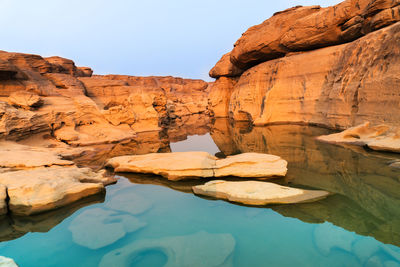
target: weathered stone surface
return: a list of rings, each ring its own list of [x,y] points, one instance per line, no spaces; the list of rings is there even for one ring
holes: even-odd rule
[[[191,235],[167,237],[159,239],[146,239],[131,243],[121,248],[112,251],[106,254],[102,259],[99,266],[127,266],[139,256],[141,252],[148,251],[154,251],[162,253],[167,257],[167,261],[164,267],[181,266],[230,266],[228,259],[233,252],[235,247],[235,240],[231,234],[210,234],[206,232],[199,232]]]
[[[0,185],[0,215],[8,214],[7,213],[8,211],[6,199],[7,199],[7,190],[5,186],[1,184]]]
[[[238,67],[233,64],[230,59],[230,53],[228,53],[222,56],[222,57],[210,71],[209,76],[213,78],[226,77],[236,77],[241,75],[244,71]]]
[[[275,176],[285,176],[287,171],[287,162],[279,157],[267,154],[247,153],[239,155],[231,156],[225,159],[218,159],[206,152],[175,152],[171,153],[157,153],[135,156],[123,156],[110,159],[106,165],[113,168],[117,172],[150,173],[160,175],[170,180],[179,180],[191,178],[203,178],[212,177],[233,176],[253,178],[263,178]]]
[[[5,60],[0,60],[0,80],[3,81],[7,80],[11,80],[15,79],[16,74],[18,73],[18,69],[12,64]]]
[[[44,58],[52,67],[52,72],[58,73],[62,73],[67,74],[72,76],[76,76],[77,72],[77,68],[72,60],[64,58],[58,56],[55,56],[51,57]]]
[[[228,117],[229,113],[229,107],[230,99],[233,89],[237,82],[239,78],[219,77],[214,83],[210,85],[209,102],[209,108],[211,115],[216,118],[221,117]]]
[[[349,144],[363,146],[367,146],[374,150],[381,151],[400,152],[400,136],[399,129],[391,127],[387,125],[371,126],[369,122],[350,128],[342,132],[318,137],[317,139],[324,142],[332,143],[345,144]]]
[[[216,158],[205,152],[177,152],[173,153],[154,153],[145,155],[131,156],[123,156],[110,159],[107,163],[107,166],[113,167],[116,172],[152,173],[155,174],[160,175],[170,180],[179,180],[187,178],[192,178],[213,177],[214,173],[215,163]]]
[[[141,214],[145,212],[151,208],[152,204],[149,200],[131,192],[118,192],[118,194],[111,198],[111,200],[107,202],[105,206],[111,209],[126,212],[135,215]]]
[[[40,107],[43,103],[43,99],[41,97],[34,93],[27,91],[16,91],[18,92],[11,93],[8,99],[9,104],[14,106],[19,107],[26,109],[36,108]]]
[[[146,223],[141,221],[133,216],[125,214],[121,214],[115,211],[98,208],[92,208],[81,213],[72,221],[68,228],[72,233],[72,237],[75,243],[91,249],[98,249],[112,244],[122,238],[128,233],[134,232],[146,226]]]
[[[77,76],[80,77],[91,77],[93,73],[93,70],[89,67],[77,67]]]
[[[306,7],[298,6],[275,14],[261,24],[249,28],[235,44],[235,46],[231,53],[231,60],[234,64],[243,69],[247,69],[255,65],[265,61],[281,57],[291,52],[303,51],[340,44],[355,40],[360,37],[371,32],[394,23],[400,20],[399,5],[400,1],[384,0],[380,1],[368,0],[346,0],[334,6],[323,8],[318,6]]]
[[[245,181],[235,182],[219,180],[214,180],[202,185],[194,186],[192,189],[195,194],[203,195],[249,205],[285,204],[308,202],[319,200],[328,196],[329,192],[318,190],[305,190],[283,186],[278,185],[273,183],[256,181]]]
[[[400,22],[372,33],[351,43],[289,56],[260,64],[246,71],[235,86],[231,95],[229,110],[235,120],[251,121],[256,125],[261,125],[277,123],[307,123],[327,126],[333,128],[347,128],[361,123],[367,118],[371,123],[378,124],[384,122],[390,125],[399,125],[400,115],[397,111],[400,97],[397,89],[400,85],[398,74],[400,70],[400,50],[398,44],[400,40]]]
[[[61,207],[69,204],[88,196],[104,192],[104,187],[103,183],[106,184],[110,181],[104,177],[104,172],[96,173],[87,168],[65,167],[53,167],[51,168],[43,168],[2,173],[0,175],[0,184],[6,185],[9,198],[9,209],[13,214],[20,215],[29,215],[43,212]]]
[[[13,259],[2,256],[0,256],[0,266],[5,267],[18,267],[18,266]]]

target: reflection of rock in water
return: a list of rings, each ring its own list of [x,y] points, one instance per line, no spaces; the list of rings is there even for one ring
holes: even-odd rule
[[[97,203],[103,203],[105,195],[103,194],[99,194],[81,200],[70,205],[50,212],[43,213],[38,215],[22,217],[12,216],[5,216],[0,219],[0,242],[3,241],[13,240],[18,238],[24,235],[29,232],[48,232],[54,227],[61,223],[64,219],[72,215],[76,211],[84,207]]]
[[[93,146],[89,148],[81,155],[73,159],[76,164],[81,166],[97,168],[101,168],[107,159],[118,156],[129,155],[138,155],[161,152],[171,152],[169,143],[184,140],[191,135],[202,135],[209,132],[209,116],[201,113],[177,118],[171,125],[161,131],[153,131],[137,133],[136,137],[132,141],[122,142],[114,144],[108,144]]]
[[[319,222],[328,221],[346,229],[365,235],[371,235],[384,243],[400,244],[400,189],[399,170],[388,166],[388,161],[399,156],[387,154],[368,153],[364,150],[324,144],[315,140],[316,136],[330,133],[325,129],[295,125],[279,125],[264,127],[256,127],[246,133],[245,129],[230,124],[225,120],[216,120],[211,130],[211,134],[215,143],[225,155],[246,152],[262,152],[277,155],[288,161],[288,173],[285,179],[287,183],[329,191],[340,195],[313,204],[304,204],[287,207],[274,207],[275,210],[287,216],[299,218],[304,221]]]
[[[232,266],[231,257],[235,247],[235,240],[231,234],[210,234],[203,231],[191,235],[166,237],[158,239],[143,239],[107,253],[102,259],[99,266],[131,266],[139,262],[147,259],[141,259],[147,255],[147,257],[157,254],[163,256],[163,266]]]

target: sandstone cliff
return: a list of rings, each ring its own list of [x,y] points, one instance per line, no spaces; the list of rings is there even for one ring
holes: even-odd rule
[[[238,121],[249,121],[256,125],[264,125],[278,123],[303,123],[320,125],[332,128],[345,128],[359,124],[366,120],[374,124],[383,122],[393,125],[400,125],[398,110],[400,102],[400,78],[398,74],[400,70],[400,1],[384,0],[377,1],[367,0],[348,0],[332,7],[322,8],[318,6],[306,7],[297,7],[280,12],[261,24],[248,29],[236,43],[234,49],[223,57],[210,72],[210,76],[218,79],[211,88],[209,103],[210,111],[217,117],[231,117]]]
[[[42,56],[0,51],[0,138],[11,140],[20,140],[41,132],[48,132],[57,139],[74,146],[94,145],[105,143],[111,143],[133,139],[136,133],[151,131],[160,131],[165,125],[189,115],[207,113],[208,89],[208,83],[200,80],[194,80],[171,77],[139,77],[115,75],[98,75],[92,76],[93,71],[86,67],[76,67],[72,60],[59,57],[42,58]]]

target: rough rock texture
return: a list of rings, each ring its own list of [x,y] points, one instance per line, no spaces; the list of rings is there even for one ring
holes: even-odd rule
[[[40,107],[43,103],[43,99],[41,97],[34,93],[27,91],[19,91],[11,93],[8,99],[9,104],[14,105],[12,106],[20,107],[26,109],[36,108]]]
[[[2,215],[7,214],[8,210],[6,199],[7,199],[7,190],[5,186],[0,184],[0,215]]]
[[[233,182],[220,180],[214,180],[202,185],[194,186],[192,191],[196,194],[208,196],[249,205],[287,204],[307,202],[315,201],[327,197],[329,192],[318,190],[305,190],[283,186],[268,182],[250,181]]]
[[[122,238],[128,233],[134,232],[144,227],[146,223],[141,221],[135,217],[127,214],[120,214],[115,211],[98,208],[94,208],[85,211],[78,215],[71,223],[68,228],[72,233],[72,237],[75,243],[91,249],[98,249],[114,243],[118,240]]]
[[[233,77],[240,76],[244,71],[236,66],[230,61],[230,57],[231,57],[230,53],[228,53],[222,56],[222,57],[210,71],[209,76],[213,78],[226,77]]]
[[[287,162],[277,156],[265,154],[249,153],[239,155],[231,156],[225,159],[218,159],[206,152],[175,152],[171,153],[159,153],[135,156],[123,156],[110,159],[106,165],[113,168],[115,172],[150,173],[160,175],[170,180],[179,180],[191,178],[202,178],[231,176],[255,178],[263,178],[275,176],[285,176],[287,171]]]
[[[30,170],[13,171],[0,174],[0,183],[6,186],[9,199],[8,208],[13,214],[20,215],[29,215],[43,212],[64,206],[88,196],[99,193],[104,192],[104,184],[108,184],[108,180],[104,176],[104,172],[96,173],[87,168],[65,167],[53,167],[51,168],[41,168]]]
[[[334,128],[345,128],[361,123],[366,119],[374,123],[384,122],[393,125],[398,125],[400,121],[398,110],[400,96],[397,89],[400,85],[399,70],[400,49],[398,45],[400,41],[400,22],[368,35],[351,43],[338,46],[325,48],[270,61],[255,66],[244,73],[234,88],[231,96],[229,109],[234,119],[251,121],[256,125],[262,125],[276,123],[304,123],[322,125]]]
[[[362,146],[366,146],[373,150],[382,151],[396,152],[400,152],[400,130],[397,128],[392,128],[386,125],[370,126],[369,122],[348,129],[342,132],[328,135],[321,136],[316,139],[325,142],[337,144],[349,144]]]
[[[235,246],[235,240],[231,234],[210,234],[206,232],[199,232],[194,234],[183,236],[178,236],[166,237],[158,239],[146,239],[131,243],[121,248],[113,250],[105,255],[100,262],[100,267],[111,266],[127,266],[144,252],[149,251],[156,251],[162,253],[167,259],[164,267],[181,266],[197,266],[201,267],[222,266],[231,266],[232,262],[229,262],[229,256],[233,253]]]
[[[218,117],[229,116],[238,121],[249,121],[257,125],[292,123],[301,123],[321,125],[332,128],[343,129],[356,125],[368,120],[375,124],[384,122],[390,125],[398,125],[400,120],[397,110],[400,100],[398,89],[400,85],[399,70],[400,50],[398,44],[400,40],[400,2],[396,0],[347,0],[332,7],[322,8],[318,6],[306,7],[295,7],[278,13],[262,23],[248,29],[236,43],[234,48],[230,53],[230,64],[226,55],[219,61],[211,73],[218,78],[210,93],[210,109]],[[232,64],[246,71],[242,74],[227,75],[228,71],[222,71],[224,65],[232,69]],[[234,85],[221,80],[225,76],[234,76],[239,81]],[[216,70],[220,70],[221,75],[216,75]]]
[[[261,24],[249,28],[235,44],[231,54],[231,61],[236,65],[244,69],[248,68],[265,61],[281,57],[291,52],[303,51],[340,44],[354,40],[364,35],[381,28],[392,24],[400,20],[400,2],[397,0],[347,0],[332,7],[322,8],[318,6],[304,7],[295,7],[275,14]]]
[[[229,107],[230,99],[233,89],[237,82],[239,78],[220,77],[210,86],[209,101],[209,108],[211,115],[217,118],[220,117],[227,117],[229,113]]]

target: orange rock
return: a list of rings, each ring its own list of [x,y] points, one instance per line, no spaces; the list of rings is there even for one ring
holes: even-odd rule
[[[228,53],[222,56],[222,57],[210,71],[209,76],[213,78],[218,78],[223,76],[228,77],[233,77],[240,76],[243,72],[244,71],[232,63],[230,59],[230,54],[232,53]]]

